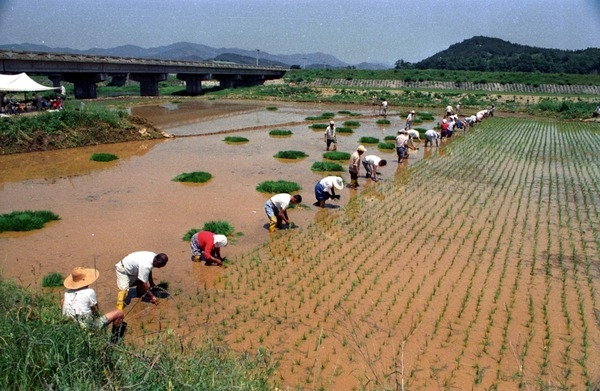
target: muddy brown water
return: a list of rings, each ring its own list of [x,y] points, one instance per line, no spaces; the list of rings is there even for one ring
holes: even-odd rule
[[[2,277],[13,279],[23,285],[41,289],[42,277],[54,271],[66,276],[74,266],[97,267],[101,277],[94,285],[102,310],[113,308],[117,291],[113,265],[130,252],[144,250],[167,253],[170,260],[166,268],[155,271],[155,281],[168,281],[170,289],[182,297],[216,286],[228,272],[227,268],[211,267],[190,262],[189,244],[181,239],[190,228],[200,227],[208,220],[224,220],[230,222],[241,235],[221,252],[233,262],[245,262],[245,254],[270,240],[263,206],[268,197],[254,190],[261,181],[282,179],[300,183],[305,208],[290,211],[291,220],[303,229],[327,212],[314,207],[314,185],[324,174],[311,172],[312,162],[321,161],[324,150],[323,132],[309,129],[306,117],[345,109],[361,115],[357,117],[335,115],[338,125],[347,119],[357,120],[362,124],[352,135],[339,135],[339,151],[353,152],[362,136],[378,137],[382,142],[386,135],[394,135],[405,123],[390,109],[390,125],[376,125],[377,117],[372,106],[354,107],[313,104],[216,101],[136,107],[131,113],[148,118],[175,138],[124,143],[54,151],[0,156],[0,213],[7,213],[17,210],[49,210],[60,216],[60,221],[50,223],[42,229],[25,233],[0,233],[0,266]],[[368,154],[375,153],[390,163],[379,170],[383,182],[405,174],[405,164],[397,165],[395,151],[378,150],[375,145],[366,145]],[[175,182],[171,179],[182,172],[207,171],[214,176],[207,184],[193,185]],[[135,302],[126,312],[133,324],[157,315],[150,305]],[[282,161],[272,157],[281,150],[298,150],[306,152],[310,157],[296,161]],[[105,163],[89,161],[91,154],[98,152],[113,153],[120,159]],[[231,145],[223,141],[225,134],[234,133],[250,140],[247,144]],[[343,189],[341,201],[328,203],[330,212],[347,204],[352,191]],[[177,310],[173,299],[160,303],[160,314],[168,314]],[[409,164],[438,150],[422,148],[410,156]],[[272,137],[267,133],[273,129],[290,129],[294,134],[290,137]],[[364,177],[359,179],[365,188],[371,186]],[[59,299],[63,290],[57,289],[52,291]],[[349,182],[348,173],[344,171],[340,175]],[[418,125],[429,129],[434,122]],[[266,106],[277,106],[277,110],[267,110]]]

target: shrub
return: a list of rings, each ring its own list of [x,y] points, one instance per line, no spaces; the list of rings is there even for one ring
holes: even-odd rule
[[[359,143],[364,144],[375,144],[379,143],[379,139],[374,137],[364,136],[359,139]]]
[[[308,127],[312,129],[315,130],[323,130],[327,128],[329,126],[326,124],[319,123],[317,124],[313,124]],[[339,132],[339,129],[338,130]]]
[[[270,106],[266,107],[266,110],[270,111],[274,111],[278,110],[278,108],[274,106]]]
[[[327,159],[334,160],[349,160],[351,156],[351,154],[347,152],[333,151],[328,151],[323,154],[323,157]]]
[[[40,211],[34,211],[27,210],[23,211],[15,211],[8,214],[4,214],[0,215],[0,232],[13,231],[21,232],[41,229],[47,222],[60,219],[57,215],[49,211],[42,210]]]
[[[271,130],[269,133],[270,136],[290,136],[294,133],[290,130],[276,129],[275,130]]]
[[[305,153],[306,152],[291,150],[287,150],[289,151],[280,151],[276,154],[274,156],[275,158],[286,159],[299,159],[304,158],[309,156]]]
[[[247,138],[236,136],[228,136],[224,138],[224,141],[227,143],[245,143],[249,141]]]
[[[361,122],[353,120],[350,120],[343,122],[343,124],[346,127],[359,127]]]
[[[394,141],[396,140],[396,136],[390,135],[386,136],[384,138],[385,141]]]
[[[210,180],[213,176],[209,173],[200,171],[198,172],[183,173],[178,175],[171,180],[175,181],[182,182],[201,183],[204,183]]]
[[[291,193],[296,191],[301,190],[301,186],[294,182],[287,181],[281,180],[276,181],[267,181],[261,182],[258,186],[257,184],[256,190],[262,193]]]
[[[100,162],[107,162],[112,161],[117,159],[119,158],[115,155],[108,153],[95,153],[91,155],[90,160]]]
[[[376,124],[381,125],[389,125],[391,123],[390,120],[384,119],[378,119],[376,122]]]
[[[332,162],[314,162],[311,168],[312,171],[324,172],[329,171],[344,171],[344,169],[340,164]]]
[[[43,277],[42,282],[42,287],[59,287],[63,286],[64,277],[59,273],[53,272],[54,273],[50,273]]]

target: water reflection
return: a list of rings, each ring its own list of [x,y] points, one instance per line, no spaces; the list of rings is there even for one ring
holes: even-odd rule
[[[52,184],[57,178],[76,176],[88,174],[94,171],[110,169],[118,165],[120,161],[127,160],[134,156],[142,156],[158,144],[168,141],[169,140],[152,140],[122,143],[49,151],[7,155],[0,156],[0,165],[2,169],[0,173],[0,186],[5,183],[37,179],[43,179]],[[110,162],[98,162],[90,160],[92,153],[112,153],[120,158]]]

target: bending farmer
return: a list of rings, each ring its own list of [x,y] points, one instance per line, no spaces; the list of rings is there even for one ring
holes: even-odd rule
[[[302,197],[299,195],[292,196],[287,193],[281,193],[271,197],[265,204],[264,207],[266,214],[269,219],[269,232],[275,232],[275,228],[282,229],[283,227],[283,222],[285,222],[289,228],[290,222],[286,210],[290,204],[298,204],[302,202]]]
[[[67,289],[62,300],[62,314],[69,318],[78,322],[82,327],[102,329],[112,323],[113,324],[112,337],[112,342],[117,342],[123,335],[126,325],[123,321],[124,317],[123,311],[119,309],[114,310],[102,315],[99,310],[97,298],[95,291],[88,286],[96,281],[99,276],[98,270],[91,268],[75,267],[69,276],[65,279],[63,284]]]
[[[117,298],[117,309],[123,309],[125,304],[125,300],[128,294],[129,288],[135,286],[139,297],[141,297],[147,294],[150,300],[153,304],[157,304],[158,300],[150,289],[155,286],[152,276],[152,268],[163,268],[168,262],[167,254],[162,253],[156,254],[149,251],[138,251],[128,255],[115,265],[115,269],[117,278],[117,283],[119,290]]]
[[[335,189],[342,190],[344,186],[343,179],[338,176],[327,176],[316,183],[315,188],[315,197],[317,201],[314,205],[321,207],[325,207],[325,201],[328,199],[340,199],[340,195],[335,195]]]
[[[204,260],[206,265],[209,265],[214,262],[219,266],[222,266],[223,259],[220,252],[220,248],[227,246],[228,243],[226,235],[215,234],[208,231],[201,231],[195,233],[190,240],[190,244],[192,256],[191,255],[192,261],[197,262]]]

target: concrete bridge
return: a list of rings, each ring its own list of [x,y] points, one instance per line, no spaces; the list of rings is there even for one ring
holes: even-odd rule
[[[202,93],[202,80],[218,80],[223,88],[232,88],[243,86],[260,85],[267,80],[281,78],[287,70],[286,68],[269,66],[254,66],[220,62],[198,61],[161,60],[134,58],[35,52],[11,51],[0,51],[0,74],[14,74],[24,72],[30,75],[47,76],[55,87],[60,87],[61,81],[73,83],[75,96],[79,99],[92,99],[97,97],[96,91],[97,83],[107,81],[110,76],[112,85],[124,85],[127,79],[140,82],[140,96],[159,96],[158,83],[165,80],[169,74],[176,74],[179,80],[185,81],[187,94],[193,95]]]

